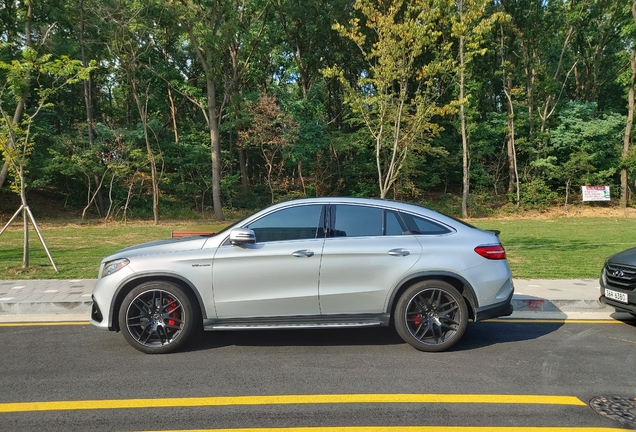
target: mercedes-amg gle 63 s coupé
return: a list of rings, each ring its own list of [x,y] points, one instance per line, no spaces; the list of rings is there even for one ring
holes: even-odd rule
[[[145,353],[165,353],[177,350],[201,330],[299,329],[380,326],[394,325],[397,332],[407,343],[421,351],[443,351],[457,343],[464,333],[468,322],[509,315],[514,288],[505,252],[496,232],[484,231],[420,206],[384,200],[348,198],[316,198],[290,201],[271,206],[213,235],[190,237],[146,243],[121,250],[102,260],[94,293],[91,323],[101,329],[121,332],[132,346]]]

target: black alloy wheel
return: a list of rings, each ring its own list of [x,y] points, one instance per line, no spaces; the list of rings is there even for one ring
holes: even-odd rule
[[[159,354],[172,352],[180,348],[187,341],[194,331],[198,314],[196,314],[191,299],[181,287],[173,283],[164,281],[151,281],[142,284],[133,289],[124,299],[120,308],[119,317],[119,326],[127,342],[136,349],[149,354]]]
[[[404,341],[421,351],[438,352],[448,349],[460,340],[466,329],[468,321],[468,310],[465,300],[459,291],[447,282],[436,280],[430,280],[417,283],[406,290],[397,302],[395,313],[395,328]]]

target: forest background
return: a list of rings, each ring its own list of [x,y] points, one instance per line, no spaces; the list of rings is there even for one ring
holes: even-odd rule
[[[614,0],[69,0],[0,0],[0,213],[11,215],[29,197],[50,199],[86,218],[112,220],[170,218],[200,215],[221,221],[234,212],[261,208],[273,202],[304,196],[371,196],[416,202],[459,216],[481,217],[497,211],[514,212],[580,202],[581,185],[611,185],[612,201],[630,207],[636,178],[636,151],[631,147],[636,69],[636,2]]]

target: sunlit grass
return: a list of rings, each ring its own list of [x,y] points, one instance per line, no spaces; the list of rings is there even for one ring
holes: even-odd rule
[[[543,278],[551,279],[570,278],[598,278],[605,259],[610,255],[625,249],[636,246],[636,218],[557,218],[555,219],[487,220],[471,221],[474,225],[486,229],[496,229],[501,231],[500,238],[506,249],[513,276],[520,279]]]
[[[606,256],[636,245],[636,218],[556,218],[552,219],[522,219],[516,220],[482,219],[469,221],[474,225],[486,229],[496,229],[501,231],[500,238],[506,248],[513,277],[521,279],[544,278],[552,279],[567,278],[597,278]],[[0,279],[74,279],[95,278],[102,258],[122,248],[144,242],[169,238],[171,230],[219,230],[226,225],[203,221],[189,222],[162,222],[158,227],[149,223],[73,224],[59,224],[48,222],[41,225],[43,236],[60,271],[55,273],[35,232],[30,229],[30,265],[28,269],[22,269],[23,234],[22,223],[18,220],[0,238]]]
[[[108,224],[69,224],[65,225],[49,224],[42,224],[40,228],[47,246],[60,272],[55,272],[32,226],[29,232],[29,268],[23,269],[23,231],[21,222],[14,223],[0,237],[0,279],[76,279],[95,278],[102,258],[120,249],[140,243],[169,238],[172,230],[218,231],[227,225],[221,224],[198,222],[180,222],[163,222],[157,226],[146,223],[130,223],[126,225],[118,223]]]

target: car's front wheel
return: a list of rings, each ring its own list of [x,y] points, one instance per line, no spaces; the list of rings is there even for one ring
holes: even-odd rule
[[[119,313],[119,327],[128,343],[140,351],[150,354],[160,354],[172,352],[183,346],[194,332],[197,324],[197,316],[191,300],[187,293],[178,285],[167,281],[150,281],[141,284],[132,290],[123,300]]]
[[[459,341],[464,334],[468,321],[468,309],[461,293],[447,282],[436,280],[430,280],[417,283],[407,289],[398,300],[395,311],[395,328],[404,341],[421,351],[436,352],[443,351],[449,348]]]

